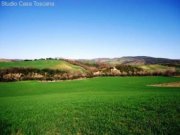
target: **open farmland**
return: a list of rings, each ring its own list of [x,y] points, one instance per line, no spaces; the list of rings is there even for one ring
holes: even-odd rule
[[[64,60],[36,60],[24,61],[20,60],[22,61],[17,61],[3,62],[5,61],[1,62],[0,63],[0,69],[15,68],[31,68],[44,69],[48,68],[46,69],[54,69],[54,70],[56,69],[61,70],[74,72],[78,71],[80,72],[84,72],[84,69],[82,67],[75,65],[69,63]]]
[[[180,127],[180,111],[179,107],[180,101],[180,88],[160,87],[149,86],[149,85],[156,84],[174,82],[180,81],[180,78],[172,77],[98,77],[89,79],[68,81],[52,82],[29,81],[9,82],[0,82],[0,134],[5,135],[13,134],[36,135],[42,134],[46,135],[64,134],[62,135],[71,134],[93,134],[97,135],[106,134],[112,135],[123,134],[125,135],[130,134],[142,134],[146,135],[151,134],[170,134],[175,135],[179,133]]]

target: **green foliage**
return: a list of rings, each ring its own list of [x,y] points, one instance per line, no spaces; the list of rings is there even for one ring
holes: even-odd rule
[[[146,135],[155,134],[170,134],[174,135],[179,133],[180,126],[179,125],[180,121],[179,117],[180,111],[179,107],[180,101],[180,93],[179,88],[163,88],[148,86],[146,85],[161,83],[180,81],[180,78],[170,77],[99,77],[90,79],[58,82],[52,82],[24,81],[8,83],[0,83],[0,134],[6,135],[7,134],[20,134],[31,135],[48,134],[52,135],[59,134],[67,135],[76,134],[93,134],[102,135],[106,134],[115,135],[120,134],[124,135],[133,134],[137,135],[142,134]]]
[[[10,81],[27,80],[35,80],[33,79],[40,80],[48,80],[46,79],[51,78],[51,80],[55,80],[54,76],[58,74],[58,75],[62,75],[68,72],[65,72],[67,71],[56,69],[50,69],[46,68],[46,69],[28,68],[11,68],[7,69],[4,69],[0,70],[0,81]],[[37,79],[37,75],[42,76],[38,78]]]
[[[127,65],[117,65],[116,68],[121,72],[125,72],[129,74],[131,73],[132,75],[136,74],[141,71],[143,71],[141,68],[133,66]]]

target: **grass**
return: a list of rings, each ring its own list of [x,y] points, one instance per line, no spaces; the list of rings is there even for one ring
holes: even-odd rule
[[[169,70],[173,71],[177,68],[173,67],[170,67],[157,64],[153,64],[151,65],[144,65],[138,66],[141,68],[145,70],[146,71],[153,72],[158,71],[162,71],[160,72]]]
[[[77,71],[81,72],[85,72],[85,71],[82,67],[71,64],[63,60],[39,60],[35,61],[20,61],[4,62],[0,62],[0,69],[13,68],[13,67],[28,68],[35,68],[42,69],[46,68],[53,69],[58,69],[68,71],[74,72]]]
[[[146,135],[155,134],[170,134],[175,135],[179,133],[180,127],[179,122],[180,124],[180,88],[170,88],[146,86],[153,84],[180,81],[180,78],[170,77],[99,77],[90,79],[59,82],[48,82],[26,81],[7,83],[0,83],[0,134],[14,134],[37,135],[41,134],[46,135],[53,135],[57,134],[68,135],[74,134],[78,135],[93,134],[99,135],[104,134],[114,135],[121,134],[125,135],[132,134],[142,134]]]

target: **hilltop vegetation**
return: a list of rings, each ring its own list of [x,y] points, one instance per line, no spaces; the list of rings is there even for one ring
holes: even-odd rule
[[[137,76],[158,75],[162,75],[171,76],[180,74],[180,60],[173,60],[158,58],[159,59],[148,57],[123,57],[121,58],[109,59],[103,58],[105,59],[82,60],[57,59],[47,58],[49,59],[21,60],[7,60],[3,59],[0,63],[0,81],[5,81],[26,80],[59,80],[74,79],[87,77],[100,76]],[[150,64],[143,64],[148,63]]]

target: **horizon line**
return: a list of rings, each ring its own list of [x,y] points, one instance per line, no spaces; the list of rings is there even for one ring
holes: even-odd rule
[[[180,58],[175,58],[161,57],[152,56],[138,55],[133,56],[132,54],[132,56],[130,55],[126,56],[122,56],[116,57],[101,57],[87,58],[77,58],[63,57],[45,57],[31,58],[10,58],[0,57],[0,59],[11,60],[34,60],[38,59],[36,60],[43,59],[49,59],[47,58],[56,59],[63,59],[78,60],[86,60],[101,59],[114,59],[118,58],[133,57],[141,57],[156,58],[165,59],[176,60],[180,60]]]

